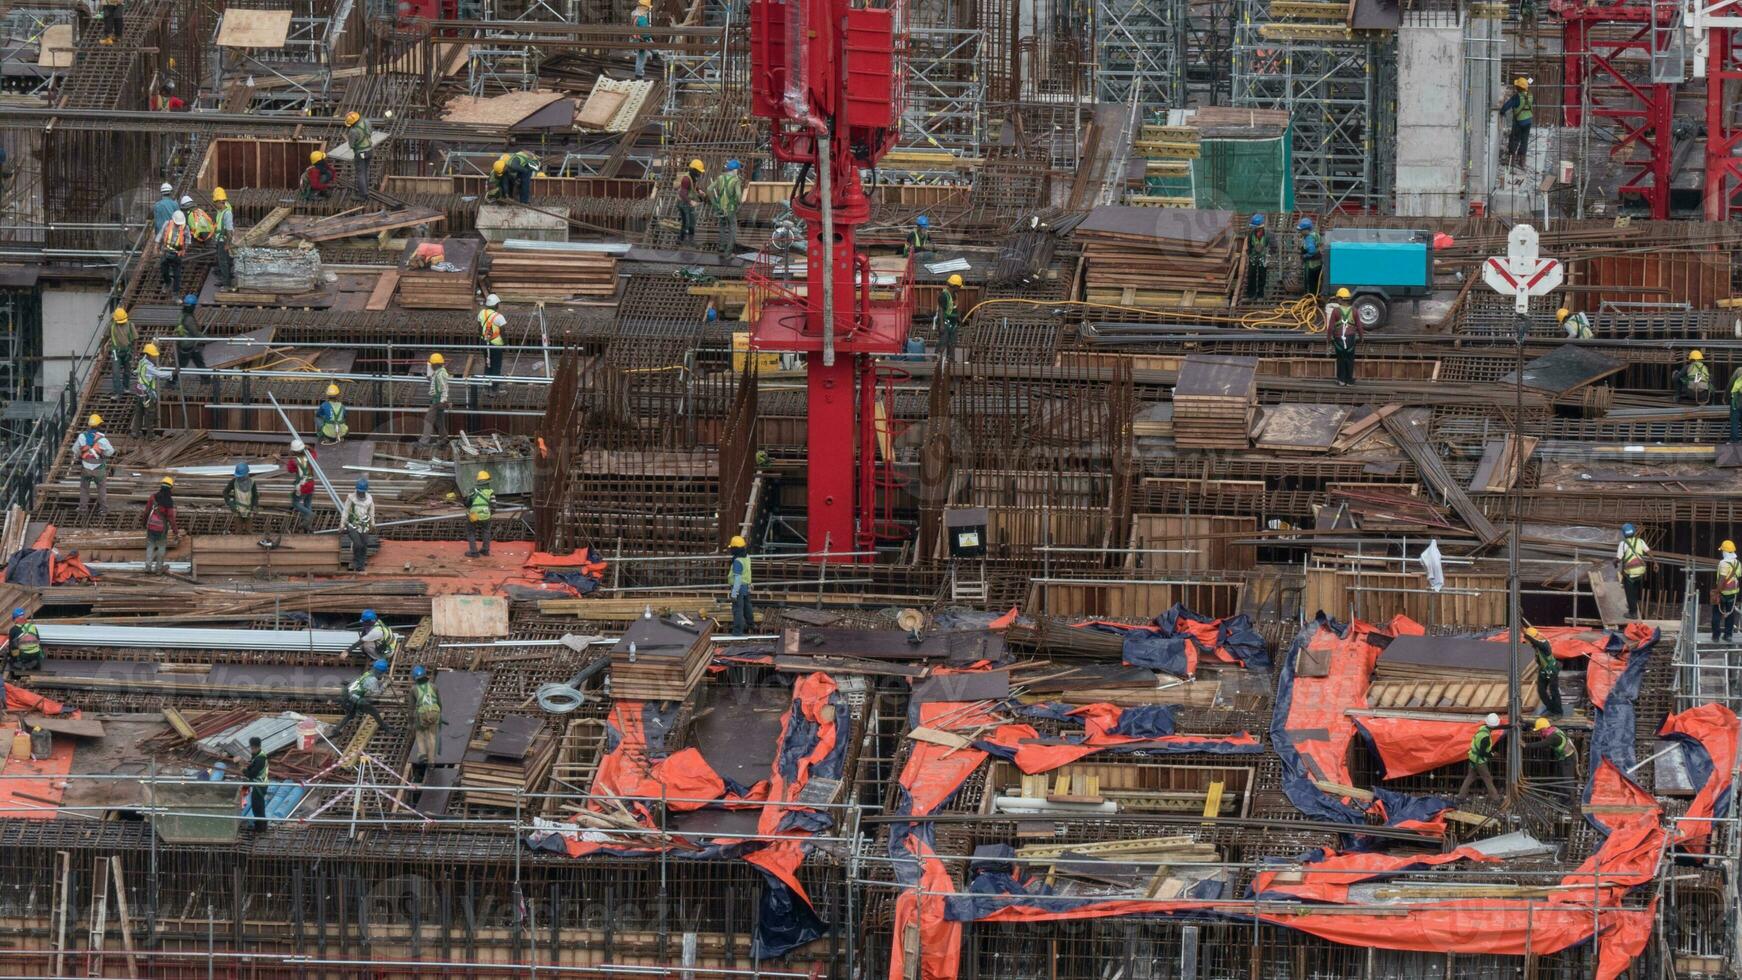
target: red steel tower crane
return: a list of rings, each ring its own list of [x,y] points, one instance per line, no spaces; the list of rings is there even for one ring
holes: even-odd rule
[[[901,76],[895,36],[902,17],[899,0],[875,7],[858,0],[751,0],[752,112],[770,121],[773,157],[800,167],[791,203],[794,214],[807,224],[804,288],[780,279],[766,254],[747,275],[759,312],[750,337],[754,350],[803,353],[807,361],[808,551],[819,561],[867,550],[876,542],[877,449],[887,445],[890,410],[878,421],[876,355],[901,352],[913,315],[906,274],[891,298],[874,295],[870,262],[855,247],[855,230],[869,219],[870,207],[859,174],[876,163],[895,142],[901,113]]]

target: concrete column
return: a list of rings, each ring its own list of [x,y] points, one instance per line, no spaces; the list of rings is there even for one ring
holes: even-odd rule
[[[1464,26],[1460,14],[1454,23],[1449,14],[1437,12],[1424,15],[1406,14],[1398,32],[1398,78],[1396,177],[1397,212],[1401,215],[1448,217],[1467,213],[1468,189],[1465,178],[1468,144],[1466,133],[1473,105],[1465,90]]]

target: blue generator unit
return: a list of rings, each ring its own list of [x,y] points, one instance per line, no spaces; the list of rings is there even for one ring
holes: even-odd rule
[[[1431,294],[1433,282],[1432,233],[1422,230],[1351,228],[1330,230],[1325,236],[1327,256],[1324,291],[1333,295],[1338,288],[1347,288],[1352,295],[1354,312],[1365,330],[1387,323],[1392,305],[1397,299],[1422,297]]]

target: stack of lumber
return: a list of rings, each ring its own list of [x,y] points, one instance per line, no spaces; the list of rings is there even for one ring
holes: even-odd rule
[[[1395,639],[1378,658],[1367,698],[1370,709],[1473,715],[1495,712],[1506,715],[1508,702],[1509,644],[1468,637],[1406,636]],[[1523,709],[1534,713],[1539,707],[1535,689],[1535,662],[1529,647],[1520,647],[1518,670]]]
[[[476,300],[476,277],[479,253],[479,242],[450,238],[441,240],[441,267],[421,267],[414,260],[425,239],[413,238],[408,241],[399,272],[397,301],[403,309],[472,309]]]
[[[1527,462],[1538,444],[1538,437],[1524,435],[1521,446],[1515,435],[1507,434],[1501,439],[1489,440],[1484,445],[1484,451],[1468,489],[1473,493],[1503,493],[1510,489],[1518,478],[1521,462]]]
[[[313,573],[337,573],[340,569],[339,538],[335,535],[288,535],[281,537],[276,548],[262,548],[257,537],[247,535],[202,535],[192,538],[191,556],[196,576],[254,576],[261,573],[298,575]]]
[[[1257,358],[1213,355],[1191,355],[1181,367],[1173,394],[1173,434],[1176,445],[1183,448],[1226,449],[1246,449],[1257,408]]]
[[[541,792],[546,778],[556,757],[559,740],[538,718],[515,715],[482,729],[479,736],[470,742],[460,768],[460,784],[467,788],[459,791],[466,806],[516,809],[518,794]],[[519,796],[522,806],[530,802]]]
[[[1083,245],[1085,264],[1085,298],[1091,302],[1152,307],[1226,308],[1235,302],[1240,262],[1240,240],[1235,232],[1233,212],[1177,208],[1107,206],[1095,208],[1072,234]]]
[[[579,249],[517,247],[507,243],[493,243],[488,246],[490,287],[506,302],[560,302],[575,297],[611,297],[617,290],[617,258],[611,254]]]
[[[616,700],[683,701],[699,681],[707,666],[712,622],[686,622],[675,616],[667,618],[643,618],[633,621],[623,632],[618,642],[611,648],[608,678],[612,695]]]

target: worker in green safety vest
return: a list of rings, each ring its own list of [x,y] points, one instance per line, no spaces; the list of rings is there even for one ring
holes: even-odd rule
[[[1581,783],[1577,770],[1577,751],[1571,739],[1562,731],[1552,724],[1549,718],[1539,717],[1533,725],[1534,743],[1548,746],[1555,771],[1555,779],[1560,783],[1565,795],[1566,805],[1569,811],[1577,812]]]
[[[1622,535],[1616,556],[1627,601],[1626,615],[1630,619],[1638,619],[1643,583],[1648,571],[1648,559],[1651,549],[1638,534],[1633,524],[1627,523],[1622,526]]]
[[[1498,799],[1502,796],[1496,787],[1490,769],[1495,741],[1495,733],[1501,723],[1497,714],[1489,713],[1472,737],[1467,755],[1468,765],[1465,776],[1457,795],[1461,798],[1465,798],[1479,777],[1491,798]]]
[[[414,743],[411,758],[414,781],[420,782],[429,765],[435,762],[438,754],[442,707],[439,693],[429,670],[423,664],[413,667],[410,706],[413,723]]]
[[[466,494],[464,502],[467,514],[466,539],[468,544],[467,557],[489,556],[492,537],[492,522],[495,491],[490,485],[491,475],[487,470],[479,470],[476,474],[474,487]],[[448,494],[448,499],[457,499],[457,494]]]
[[[1517,167],[1524,167],[1525,153],[1533,119],[1534,97],[1530,90],[1530,80],[1520,76],[1513,81],[1514,93],[1496,109],[1502,115],[1510,113],[1513,119],[1502,163]]]
[[[14,674],[23,670],[36,670],[42,666],[43,654],[39,627],[31,621],[26,608],[18,607],[13,610],[13,622],[8,636],[6,668],[8,673]]]
[[[266,752],[260,737],[251,737],[249,741],[250,754],[242,776],[249,790],[250,808],[253,818],[249,828],[256,833],[267,829],[267,795],[269,784],[269,770]]]
[[[393,657],[399,649],[402,638],[389,626],[380,620],[375,610],[366,609],[362,612],[358,639],[346,651],[350,654],[359,654],[364,662]]]
[[[721,254],[730,256],[735,249],[738,226],[738,211],[742,202],[743,188],[740,161],[733,159],[727,161],[724,173],[709,185],[709,195],[719,217],[718,247]]]
[[[958,291],[965,285],[961,274],[953,274],[948,277],[944,288],[938,294],[934,319],[934,327],[937,338],[938,353],[941,360],[949,360],[956,342],[961,317],[959,308]]]
[[[346,406],[342,400],[339,385],[330,384],[326,390],[326,400],[316,408],[316,431],[323,444],[331,445],[340,442],[348,433]]]
[[[1545,636],[1533,626],[1527,626],[1522,634],[1533,650],[1536,663],[1536,682],[1538,695],[1546,715],[1557,718],[1565,714],[1558,685],[1559,662]]]
[[[156,343],[147,343],[135,367],[133,393],[137,400],[136,410],[132,421],[131,431],[136,439],[155,434],[157,426],[157,408],[160,397],[159,384],[174,374],[170,369],[159,367],[155,360],[161,355]]]
[[[137,339],[136,331],[130,324],[129,314],[124,308],[116,307],[110,316],[109,335],[110,353],[112,361],[111,384],[113,393],[120,396],[126,392],[132,372],[133,349]]]
[[[728,578],[729,592],[733,614],[733,631],[736,636],[752,635],[754,627],[751,593],[753,578],[752,560],[748,552],[746,539],[735,534],[729,541],[729,548],[732,559]]]
[[[366,672],[348,684],[343,695],[344,711],[340,726],[360,714],[365,714],[373,718],[383,731],[389,731],[389,726],[374,703],[375,699],[381,696],[387,688],[387,677],[390,666],[386,659],[377,659]]]
[[[1712,604],[1711,630],[1713,642],[1729,642],[1733,640],[1738,616],[1738,593],[1742,591],[1742,561],[1738,560],[1735,543],[1727,539],[1720,544],[1720,557],[1716,569],[1715,595]]]

